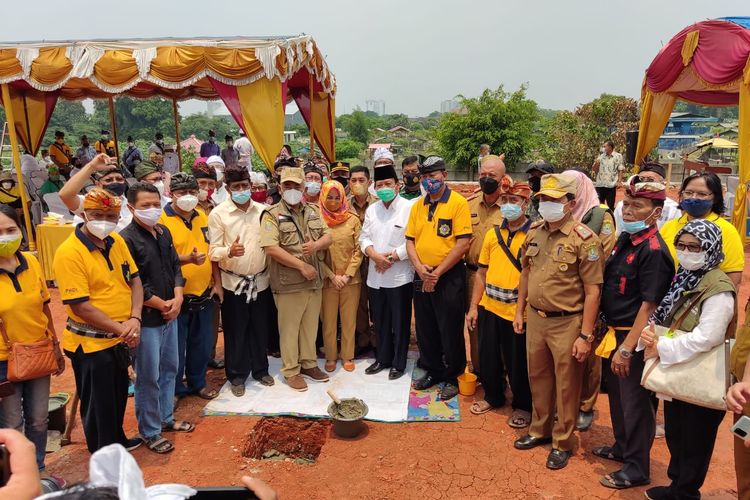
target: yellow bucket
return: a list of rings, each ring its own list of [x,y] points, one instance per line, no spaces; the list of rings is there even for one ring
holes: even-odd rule
[[[474,374],[468,371],[468,366],[464,373],[458,376],[458,383],[459,393],[464,396],[471,396],[475,394],[477,382],[477,376]]]

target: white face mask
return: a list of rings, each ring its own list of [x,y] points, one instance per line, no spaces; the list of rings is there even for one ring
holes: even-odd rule
[[[165,187],[163,181],[160,180],[153,183],[153,186],[156,187],[161,197],[162,196],[163,198],[164,194],[164,191]]]
[[[150,227],[154,227],[158,222],[162,213],[162,208],[149,208],[147,209],[135,209],[134,214],[138,219],[146,225]]]
[[[309,195],[315,195],[319,193],[320,193],[321,187],[321,183],[320,183],[316,181],[306,181],[305,186],[306,190]]]
[[[684,268],[690,271],[695,271],[701,269],[705,265],[706,259],[706,252],[702,251],[696,253],[677,249],[676,254],[679,264]]]
[[[13,183],[11,182],[3,182],[1,185],[3,189],[4,189],[8,191],[12,189],[13,187]]]
[[[117,223],[103,220],[91,220],[86,222],[86,227],[89,232],[98,239],[103,240],[115,230]]]
[[[224,176],[224,175],[223,171],[216,170],[217,178],[217,185],[219,185],[223,182]]]
[[[294,189],[288,189],[283,191],[282,198],[290,205],[296,205],[300,203],[303,197],[303,193],[301,191]]]
[[[199,200],[196,196],[188,194],[181,197],[176,200],[177,207],[186,212],[191,212],[197,205]]]
[[[208,199],[208,191],[206,190],[201,189],[200,191],[199,189],[198,197],[199,201],[204,202]]]
[[[556,222],[562,219],[565,215],[564,208],[564,204],[559,203],[555,202],[545,201],[540,201],[538,209],[539,213],[545,221],[550,222]]]

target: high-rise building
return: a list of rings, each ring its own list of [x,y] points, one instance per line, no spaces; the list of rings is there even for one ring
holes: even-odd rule
[[[385,115],[385,101],[379,100],[370,99],[365,101],[366,107],[366,111],[371,111],[375,113],[380,116]]]
[[[218,109],[220,108],[221,104],[219,101],[207,101],[206,104],[206,114],[208,118],[212,118],[215,114]]]
[[[459,107],[459,103],[454,99],[449,99],[441,102],[440,107],[440,112],[443,113],[447,113],[452,111],[458,108]]]

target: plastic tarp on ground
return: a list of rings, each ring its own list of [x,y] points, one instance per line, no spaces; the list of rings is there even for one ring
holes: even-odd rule
[[[655,147],[677,100],[711,106],[739,105],[738,156],[740,182],[737,191],[732,220],[745,241],[747,209],[747,184],[750,180],[750,60],[750,17],[728,17],[694,24],[685,28],[672,38],[659,52],[647,69],[642,88],[641,117],[635,163],[640,164],[648,153]]]

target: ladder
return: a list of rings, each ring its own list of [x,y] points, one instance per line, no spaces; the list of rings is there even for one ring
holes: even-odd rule
[[[7,167],[12,168],[13,159],[12,158],[12,149],[8,132],[8,123],[4,122],[2,130],[2,134],[0,137],[0,171]]]

